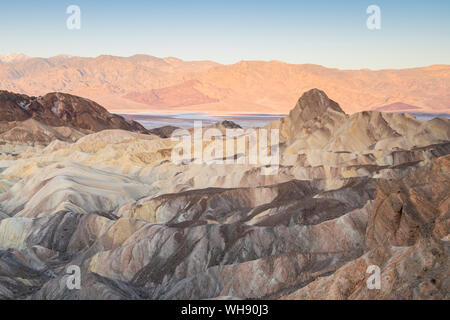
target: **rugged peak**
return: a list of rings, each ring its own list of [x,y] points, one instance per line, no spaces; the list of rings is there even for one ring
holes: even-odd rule
[[[282,136],[280,141],[284,141],[302,136],[310,136],[312,132],[321,127],[321,133],[317,134],[322,137],[314,142],[316,146],[324,144],[329,137],[323,135],[324,132],[333,132],[349,117],[334,100],[329,99],[324,91],[317,89],[313,89],[303,93],[295,106],[290,112],[288,116],[269,125],[272,128],[279,128]]]
[[[316,117],[320,116],[329,109],[333,110],[337,112],[345,114],[345,112],[340,108],[339,104],[329,98],[324,91],[317,89],[311,89],[303,94],[298,101],[296,105],[292,111],[291,110],[290,116],[294,118],[293,121],[300,117],[302,121],[307,121]]]

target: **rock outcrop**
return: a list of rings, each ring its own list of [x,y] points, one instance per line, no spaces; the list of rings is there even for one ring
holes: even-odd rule
[[[107,129],[120,129],[144,133],[148,133],[146,129],[136,122],[127,120],[120,116],[109,113],[106,109],[94,102],[87,99],[67,94],[59,93],[50,93],[40,97],[29,97],[24,95],[20,95],[5,91],[0,91],[0,121],[23,121],[29,119],[33,119],[47,125],[54,127],[69,127],[80,130],[86,130],[90,132],[95,132]]]
[[[369,216],[365,240],[366,253],[354,261],[349,262],[340,268],[332,275],[316,280],[286,297],[290,299],[449,299],[450,285],[450,240],[450,200],[449,196],[450,184],[450,156],[438,158],[433,164],[416,170],[413,174],[394,181],[382,181],[377,188],[376,198]],[[371,274],[366,271],[371,264],[381,268],[381,285],[379,289],[370,290],[365,283]]]
[[[85,133],[71,127],[62,126],[60,127],[55,127],[47,125],[32,118],[21,122],[8,123],[8,127],[12,128],[0,134],[0,141],[13,144],[25,144],[29,143],[47,145],[56,140],[61,141],[74,142],[86,135]]]
[[[176,130],[181,129],[178,127],[172,126],[168,125],[170,126],[165,126],[152,129],[149,130],[149,133],[156,135],[162,138],[167,138],[171,137],[172,133]]]

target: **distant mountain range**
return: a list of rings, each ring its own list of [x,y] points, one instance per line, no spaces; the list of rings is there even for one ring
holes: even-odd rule
[[[179,141],[168,138],[175,127],[158,128],[147,134],[136,124],[111,114],[94,102],[67,94],[53,93],[37,98],[0,91],[0,299],[49,300],[152,300],[249,299],[407,300],[426,299],[450,300],[450,216],[450,119],[436,118],[422,123],[409,114],[364,111],[349,115],[322,90],[313,89],[303,93],[286,117],[272,122],[265,127],[279,130],[279,144],[270,138],[270,151],[278,144],[277,171],[269,175],[262,174],[268,167],[261,159],[263,136],[254,141],[246,134],[213,139],[191,136],[203,151],[186,154],[182,164],[173,161],[174,151],[179,152]],[[80,266],[81,286],[76,291],[66,285],[69,267]],[[369,269],[379,267],[380,289],[371,289]],[[229,120],[209,126],[216,132],[239,127]],[[250,140],[258,144],[259,162],[250,163]],[[217,161],[203,162],[202,158],[219,139],[214,152]],[[232,144],[225,157],[216,151]]]
[[[418,68],[395,70],[342,70],[307,64],[297,65],[276,61],[243,61],[230,65],[223,65],[210,61],[185,61],[174,58],[161,58],[145,55],[136,55],[129,57],[101,56],[94,58],[86,58],[63,55],[47,58],[33,58],[20,54],[0,55],[0,89],[38,96],[51,92],[64,92],[89,98],[106,107],[109,111],[125,113],[142,112],[207,112],[219,114],[236,113],[287,113],[301,93],[315,87],[323,88],[333,100],[339,101],[344,112],[351,113],[366,110],[373,110],[393,112],[438,113],[450,113],[450,65],[440,65]]]

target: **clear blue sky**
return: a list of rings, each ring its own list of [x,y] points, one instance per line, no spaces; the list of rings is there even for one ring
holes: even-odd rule
[[[0,54],[20,52],[33,56],[47,57],[59,54],[69,54],[83,56],[96,56],[102,54],[125,56],[141,53],[162,57],[172,56],[187,60],[208,59],[223,63],[232,63],[242,60],[280,60],[292,63],[311,63],[346,69],[369,68],[373,69],[415,67],[436,64],[450,64],[450,0],[372,0],[368,1],[346,0],[318,0],[312,1],[290,0],[207,0],[172,0],[156,1],[116,0],[24,1],[3,1],[0,5]],[[70,31],[66,27],[66,8],[72,4],[78,5],[83,13],[81,30]],[[366,7],[376,3],[381,9],[381,30],[371,31],[366,28]]]

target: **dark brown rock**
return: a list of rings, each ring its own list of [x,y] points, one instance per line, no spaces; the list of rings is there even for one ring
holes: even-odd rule
[[[54,127],[65,126],[92,131],[95,132],[107,129],[120,129],[143,133],[149,132],[141,125],[134,121],[128,121],[121,116],[109,113],[105,108],[90,100],[68,94],[60,93],[50,93],[44,96],[36,98],[12,93],[5,91],[0,91],[0,121],[23,121],[32,118],[40,122]]]

